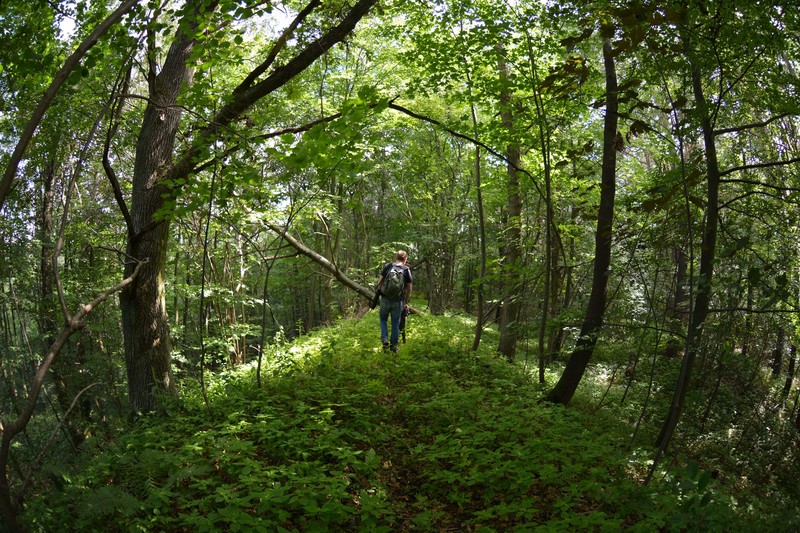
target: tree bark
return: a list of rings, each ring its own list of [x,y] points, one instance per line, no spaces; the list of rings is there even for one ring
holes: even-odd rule
[[[487,255],[486,242],[485,219],[481,186],[481,156],[480,147],[475,146],[475,153],[476,203],[477,201],[479,231],[478,236],[480,248],[480,268],[476,288],[476,323],[475,334],[472,346],[472,351],[477,351],[479,347],[484,326],[485,294],[484,285],[487,273]]]
[[[610,39],[605,39],[603,45],[606,86],[606,111],[604,121],[604,139],[602,163],[600,201],[595,239],[595,256],[590,297],[579,337],[562,375],[556,385],[545,398],[549,401],[566,405],[570,402],[579,384],[594,350],[603,322],[606,303],[612,244],[612,235],[616,181],[616,154],[619,147],[617,78],[614,58]]]
[[[519,312],[519,274],[521,258],[521,217],[522,205],[518,172],[521,157],[519,145],[515,142],[510,142],[506,149],[506,156],[508,177],[506,187],[507,209],[507,219],[502,246],[503,256],[501,260],[503,272],[502,302],[499,323],[499,342],[498,351],[506,357],[510,362],[514,361],[518,334],[516,324]],[[500,103],[502,123],[510,137],[514,135],[513,112],[511,106],[511,91],[509,87],[509,69],[504,57],[505,52],[502,44],[498,44],[498,71],[501,84]]]
[[[148,259],[135,282],[125,289],[120,296],[129,398],[134,411],[146,412],[155,410],[157,392],[175,393],[175,388],[171,367],[169,326],[165,298],[166,253],[169,234],[169,220],[153,221],[171,191],[162,182],[169,172],[176,135],[180,124],[181,112],[176,103],[182,87],[192,82],[192,71],[186,63],[195,43],[182,30],[178,30],[176,37],[168,52],[161,71],[150,84],[150,92],[137,144],[130,215],[133,226],[127,245],[127,254],[139,260]],[[128,262],[125,271],[126,277],[137,264]]]
[[[789,360],[783,389],[781,395],[784,402],[790,393],[792,384],[794,380],[797,351],[796,345],[793,342],[790,347]]]

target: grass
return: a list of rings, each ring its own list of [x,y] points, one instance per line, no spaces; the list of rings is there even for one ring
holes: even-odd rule
[[[519,367],[509,365],[494,354],[491,332],[479,352],[470,352],[472,325],[457,318],[416,315],[409,318],[408,341],[396,356],[380,350],[377,316],[374,312],[357,321],[345,321],[274,349],[259,389],[252,367],[210,378],[208,408],[195,387],[188,387],[162,415],[142,418],[112,446],[89,455],[73,469],[53,474],[55,487],[30,500],[24,518],[31,530],[132,531],[413,531],[726,531],[758,526],[734,511],[730,498],[718,492],[709,474],[691,466],[644,488],[637,480],[643,466],[633,461],[627,446],[631,429],[621,418],[603,411],[592,414],[540,402],[541,388]]]

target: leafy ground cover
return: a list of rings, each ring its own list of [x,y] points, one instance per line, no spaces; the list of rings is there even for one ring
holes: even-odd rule
[[[207,406],[196,388],[187,389],[166,412],[141,419],[109,448],[85,452],[85,462],[53,475],[55,488],[30,501],[24,517],[31,529],[99,531],[681,531],[769,530],[769,521],[753,521],[716,487],[710,475],[692,465],[643,487],[640,480],[643,466],[635,463],[626,445],[631,428],[607,411],[590,414],[541,402],[541,390],[526,372],[497,358],[490,350],[470,352],[471,325],[458,318],[417,315],[410,319],[409,340],[397,355],[383,353],[377,341],[377,318],[371,313],[359,321],[345,321],[275,349],[261,387],[257,387],[253,368],[213,377],[209,385]]]

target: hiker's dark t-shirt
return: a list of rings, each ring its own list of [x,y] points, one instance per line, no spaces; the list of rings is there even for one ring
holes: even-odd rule
[[[413,281],[412,278],[411,269],[407,265],[394,263],[395,262],[388,262],[384,267],[381,273],[382,280],[385,280],[390,270],[391,269],[396,266],[403,270],[405,285],[406,286]],[[403,293],[405,293],[405,287]]]

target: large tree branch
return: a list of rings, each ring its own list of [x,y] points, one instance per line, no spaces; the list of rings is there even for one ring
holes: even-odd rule
[[[127,232],[130,239],[134,234],[134,225],[128,208],[124,198],[118,177],[110,161],[111,140],[116,135],[121,117],[125,101],[125,98],[118,98],[112,105],[112,112],[108,130],[106,136],[102,160],[102,164],[107,177],[111,185],[114,196],[126,224]],[[131,80],[132,68],[129,66],[120,77],[115,85],[115,93],[118,89],[121,93],[126,93]]]
[[[140,0],[125,0],[117,9],[95,28],[93,32],[85,39],[65,62],[61,69],[56,74],[50,85],[34,110],[33,114],[19,140],[6,167],[0,186],[0,208],[1,210],[10,190],[19,165],[36,129],[41,122],[47,110],[61,87],[86,54],[112,26],[122,18]]]
[[[345,286],[353,290],[370,301],[374,296],[374,291],[360,285],[351,279],[340,270],[328,259],[305,245],[295,238],[288,234],[286,229],[271,223],[265,223],[268,228],[280,236],[300,253],[310,258],[324,269],[330,273]]]
[[[736,172],[750,169],[767,168],[788,165],[800,162],[800,157],[797,157],[787,160],[769,162],[744,165],[730,168],[720,172],[719,175],[721,177]],[[729,182],[734,180],[724,180],[721,182]]]
[[[308,16],[314,9],[320,5],[321,0],[312,0],[295,18],[283,32],[270,51],[266,59],[247,76],[234,92],[240,92],[249,89],[257,78],[263,74],[273,63],[280,51],[285,48],[286,44],[297,28]]]
[[[771,123],[791,115],[790,113],[784,113],[761,122],[719,129],[714,131],[714,135],[717,136],[729,133],[741,132],[746,130],[765,127]]]
[[[764,196],[775,199],[779,201],[786,201],[786,199],[782,197],[777,194],[771,193],[764,191],[748,191],[733,198],[725,202],[720,204],[720,209],[726,209],[733,204],[742,200],[750,197],[754,195],[759,195]],[[788,202],[793,204],[797,205],[797,202]]]
[[[189,175],[197,164],[197,160],[203,150],[217,138],[219,128],[227,127],[242,116],[244,112],[260,100],[286,84],[298,75],[336,44],[344,40],[378,0],[359,0],[337,25],[309,45],[283,66],[277,68],[265,79],[246,89],[233,92],[231,100],[223,106],[209,125],[199,131],[195,141],[174,166],[169,178],[173,183]],[[172,188],[172,195],[178,194],[178,188]]]

